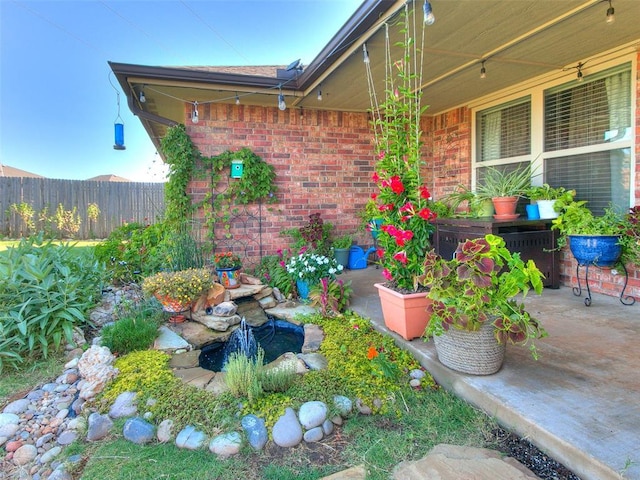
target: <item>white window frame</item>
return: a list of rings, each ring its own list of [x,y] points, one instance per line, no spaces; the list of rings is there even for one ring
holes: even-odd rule
[[[629,148],[631,153],[630,164],[629,206],[635,205],[636,160],[635,144],[637,92],[637,62],[636,53],[629,47],[609,56],[608,60],[596,60],[588,62],[583,72],[587,80],[589,75],[601,72],[627,63],[631,63],[631,102],[632,106],[631,125],[632,134],[630,139],[624,139],[609,143],[549,152],[544,152],[544,92],[549,89],[569,82],[576,79],[576,74],[573,69],[563,72],[555,72],[523,82],[470,103],[471,115],[471,172],[472,188],[476,186],[478,168],[509,164],[519,162],[531,162],[532,171],[539,173],[531,179],[534,185],[541,185],[543,181],[543,160],[566,156],[625,148]],[[530,95],[531,107],[531,154],[503,159],[478,162],[477,133],[478,135],[477,116],[478,112],[523,98]]]

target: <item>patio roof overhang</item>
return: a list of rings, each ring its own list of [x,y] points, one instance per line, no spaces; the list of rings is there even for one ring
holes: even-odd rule
[[[617,17],[613,24],[605,23],[608,0],[430,0],[437,21],[425,30],[423,84],[424,103],[429,105],[428,114],[437,114],[528,80],[555,73],[566,75],[566,70],[577,73],[575,66],[582,61],[584,75],[608,59],[614,49],[639,50],[640,38],[637,21],[640,17],[640,0],[612,0]],[[128,99],[131,110],[139,117],[157,147],[169,124],[184,122],[184,101],[234,104],[237,94],[243,105],[275,106],[281,89],[288,107],[363,112],[371,108],[361,46],[366,42],[374,77],[383,81],[385,64],[385,23],[392,26],[406,2],[389,0],[365,0],[340,30],[312,62],[304,68],[266,67],[157,67],[110,62],[111,67]],[[487,73],[486,79],[480,79],[480,68],[484,60]],[[391,27],[389,31],[393,45],[399,32]],[[143,87],[147,102],[141,104],[138,95]],[[318,101],[317,92],[322,89],[322,101]],[[422,8],[423,0],[417,0],[417,8]]]

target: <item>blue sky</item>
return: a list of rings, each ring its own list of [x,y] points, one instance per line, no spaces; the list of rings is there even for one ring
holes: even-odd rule
[[[358,7],[362,0],[210,1],[192,0],[140,1],[19,1],[0,0],[0,163],[52,178],[83,179],[105,174],[114,174],[136,181],[163,181],[160,158],[138,119],[129,112],[124,95],[120,90],[120,113],[125,125],[125,151],[115,151],[113,125],[117,115],[117,95],[110,82],[119,87],[108,66],[107,61],[158,66],[207,65],[286,65],[299,58],[307,66]]]

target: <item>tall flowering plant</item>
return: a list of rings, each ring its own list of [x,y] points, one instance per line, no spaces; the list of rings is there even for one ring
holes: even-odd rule
[[[370,196],[375,202],[382,222],[378,234],[378,257],[389,286],[401,291],[416,291],[419,287],[418,277],[422,272],[424,258],[430,247],[430,236],[434,229],[432,222],[437,216],[430,208],[431,194],[422,181],[421,170],[425,164],[421,157],[421,139],[420,118],[426,107],[421,107],[420,75],[415,72],[418,55],[415,41],[411,36],[414,23],[409,22],[410,15],[407,9],[401,27],[405,37],[402,47],[402,58],[387,66],[384,102],[377,107],[372,93],[373,125],[377,163],[372,178],[378,189]],[[391,58],[391,46],[387,45],[387,58]],[[368,74],[370,70],[365,57]]]

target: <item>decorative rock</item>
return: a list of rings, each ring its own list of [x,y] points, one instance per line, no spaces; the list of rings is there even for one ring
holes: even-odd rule
[[[14,464],[19,465],[24,465],[34,460],[38,453],[37,448],[33,445],[27,444],[22,446],[15,451],[13,455],[13,460]]]
[[[327,369],[328,362],[325,356],[319,353],[307,353],[305,354],[301,353],[297,355],[305,364],[309,369],[314,371]]]
[[[322,329],[317,325],[313,324],[304,324],[304,343],[301,349],[302,353],[310,353],[318,351],[322,342],[324,338],[324,333]]]
[[[42,464],[48,463],[61,453],[62,449],[63,448],[59,446],[55,446],[43,454],[41,456],[38,461]]]
[[[7,424],[0,427],[0,437],[13,437],[20,427],[17,423],[10,423],[12,424]]]
[[[20,420],[19,416],[15,414],[11,413],[0,413],[0,427],[10,424],[18,424]]]
[[[169,362],[169,366],[172,368],[193,368],[199,366],[199,356],[202,350],[193,350],[188,352],[180,354],[173,354]]]
[[[286,352],[281,355],[272,362],[265,366],[265,369],[270,370],[275,369],[286,370],[290,370],[296,373],[301,374],[305,373],[308,371],[306,366],[304,362],[300,359],[294,353],[290,352]]]
[[[78,379],[78,374],[74,372],[67,372],[69,373],[64,373],[57,378],[55,382],[61,384],[71,384],[75,383]]]
[[[330,420],[325,420],[322,425],[322,429],[325,435],[326,436],[330,435],[333,433],[334,429],[334,423]]]
[[[78,364],[79,360],[79,357],[74,357],[68,362],[64,365],[65,370],[66,369],[69,369],[76,368]]]
[[[425,377],[425,372],[422,370],[418,369],[414,369],[410,371],[410,378],[419,380]]]
[[[261,450],[267,442],[268,438],[268,433],[263,419],[251,414],[243,417],[241,423],[243,429],[252,448],[256,450]]]
[[[261,280],[254,276],[248,274],[244,272],[240,272],[240,280],[242,284],[253,285],[262,285],[262,284]]]
[[[5,448],[6,452],[11,453],[9,452],[14,452],[24,445],[23,441],[18,440],[14,440],[16,441],[10,441],[6,443]]]
[[[195,429],[196,428],[188,424],[182,431],[178,433],[175,443],[179,448],[184,448],[192,450],[196,450],[202,448],[207,438],[204,433]]]
[[[110,417],[106,414],[102,415],[96,412],[89,415],[88,422],[87,441],[96,441],[101,439],[107,436],[109,432],[113,425],[113,422]]]
[[[327,418],[327,407],[325,403],[320,401],[309,401],[302,404],[299,410],[298,417],[301,424],[307,430],[320,426]]]
[[[334,405],[337,409],[341,416],[344,417],[348,416],[352,412],[353,406],[353,402],[347,397],[340,395],[335,395],[333,401],[334,399]]]
[[[372,412],[372,408],[367,405],[360,399],[358,399],[360,398],[356,399],[356,407],[358,411],[362,414],[366,415],[370,415]]]
[[[240,434],[237,432],[230,432],[219,436],[218,436],[211,440],[209,446],[209,450],[220,458],[224,459],[239,453],[241,447],[242,441]]]
[[[235,315],[238,309],[237,305],[233,302],[223,302],[215,306],[213,310],[212,314],[216,316],[229,317]]]
[[[55,417],[59,419],[65,419],[68,415],[69,414],[69,410],[66,408],[59,410]]]
[[[332,416],[331,421],[332,423],[339,426],[343,424],[343,418],[339,415],[337,415],[333,417]]]
[[[417,388],[421,386],[421,382],[420,379],[418,379],[414,378],[410,380],[409,385],[413,388]]]
[[[282,302],[286,301],[286,299],[279,289],[276,287],[274,287],[272,293],[274,297],[278,303],[282,303]]]
[[[65,430],[65,431],[61,433],[58,437],[57,442],[60,445],[68,445],[72,443],[77,439],[78,435],[77,431],[71,430]]]
[[[257,301],[264,298],[272,296],[273,288],[266,285],[263,289],[253,295],[253,298]]]
[[[39,448],[41,447],[52,439],[53,439],[54,435],[53,433],[47,433],[36,440],[35,446]]]
[[[323,439],[324,433],[322,427],[316,427],[306,431],[303,436],[304,441],[308,443],[318,442],[319,441]]]
[[[83,386],[80,392],[80,398],[87,400],[92,398],[104,389],[106,382],[117,375],[117,370],[111,366],[115,359],[107,347],[102,347],[93,345],[83,354],[78,363],[78,370],[84,381]]]
[[[43,397],[45,393],[43,390],[39,389],[35,390],[33,390],[27,394],[26,398],[34,402],[40,401]]]
[[[129,417],[137,413],[136,396],[136,392],[126,391],[118,395],[118,396],[109,410],[109,416],[112,418],[118,418]]]
[[[135,417],[127,420],[123,428],[123,434],[124,438],[136,444],[141,445],[151,442],[155,437],[155,426],[141,418]]]
[[[273,296],[270,295],[265,297],[258,300],[260,306],[264,309],[272,308],[276,306],[278,304]]]
[[[83,417],[77,417],[70,420],[67,425],[67,428],[73,430],[82,430],[88,425]]]
[[[183,338],[165,326],[161,326],[159,329],[159,334],[154,343],[154,349],[168,352],[172,352],[181,349],[189,349],[190,347],[189,343]]]
[[[161,443],[165,443],[169,441],[173,438],[173,430],[174,422],[170,419],[166,419],[161,422],[158,427],[157,432],[157,440]]]
[[[17,400],[10,403],[3,409],[3,413],[8,414],[14,414],[18,415],[25,412],[28,409],[31,402],[29,399],[23,398],[24,399]]]
[[[298,445],[301,441],[303,437],[303,433],[302,428],[294,411],[292,408],[288,407],[285,412],[276,422],[272,430],[273,442],[282,447],[292,447]]]
[[[65,467],[64,464],[62,464],[56,468],[48,478],[48,480],[72,480],[72,476],[67,472]]]
[[[82,410],[85,400],[80,398],[78,398],[72,403],[71,408],[75,414],[79,414]]]

